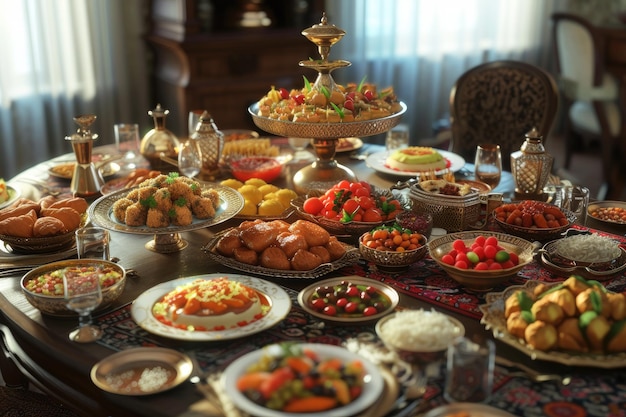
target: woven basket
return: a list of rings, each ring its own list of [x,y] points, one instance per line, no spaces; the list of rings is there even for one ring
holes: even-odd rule
[[[413,204],[413,210],[417,212],[426,212],[431,214],[433,218],[433,226],[444,229],[450,232],[464,231],[468,229],[479,220],[481,205],[478,192],[473,191],[464,196],[453,196],[433,193],[422,189],[418,184],[414,184],[410,189],[409,196]]]

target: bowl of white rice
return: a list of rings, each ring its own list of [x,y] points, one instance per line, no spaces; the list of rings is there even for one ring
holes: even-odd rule
[[[375,329],[378,336],[388,349],[395,351],[405,361],[411,363],[419,362],[426,363],[442,359],[448,347],[456,338],[464,336],[465,332],[464,325],[458,320],[452,317],[434,310],[402,310],[384,317],[377,322]]]

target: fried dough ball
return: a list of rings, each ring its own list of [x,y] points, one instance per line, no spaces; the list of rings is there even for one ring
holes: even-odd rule
[[[149,208],[148,211],[146,221],[146,226],[154,228],[162,228],[170,226],[170,220],[166,213],[156,208]]]
[[[536,320],[543,321],[550,324],[556,325],[560,324],[565,316],[563,309],[559,305],[547,298],[542,298],[534,303],[531,308],[531,311]]]
[[[127,207],[125,213],[125,218],[124,223],[129,226],[141,226],[145,225],[147,218],[147,209],[138,202],[136,202]]]
[[[141,187],[137,189],[138,193],[138,197],[139,201],[146,200],[150,198],[158,189],[155,187]]]
[[[289,226],[289,230],[293,233],[302,234],[305,238],[309,247],[316,246],[324,246],[329,243],[330,236],[329,232],[322,227],[316,224],[309,221],[303,220],[298,220]]]
[[[592,350],[597,351],[602,351],[603,347],[603,343],[605,336],[610,332],[611,326],[607,319],[604,316],[598,315],[596,317],[589,321],[585,329],[584,333],[587,339]]]
[[[600,289],[596,287],[590,287],[585,290],[579,293],[576,297],[576,306],[578,310],[581,314],[587,311],[595,310],[593,298],[600,300],[601,314],[605,317],[610,317],[610,307],[606,293]]]
[[[513,312],[520,311],[524,308],[520,305],[520,300],[534,300],[534,298],[529,292],[522,290],[518,290],[511,294],[505,301],[505,317],[509,317]]]
[[[219,240],[216,245],[216,250],[221,254],[225,256],[232,257],[233,255],[233,251],[237,248],[242,247],[242,243],[239,234],[239,230],[235,228],[230,230],[223,235]]]
[[[343,244],[339,242],[336,236],[331,236],[328,243],[325,246],[329,253],[332,261],[339,259],[345,255],[346,250]]]
[[[139,200],[139,188],[137,188],[130,191],[126,194],[126,198],[134,202],[138,202]]]
[[[220,206],[220,200],[219,193],[214,189],[207,189],[201,191],[201,197],[210,199],[212,203],[214,208],[216,208]]]
[[[605,349],[609,352],[622,352],[626,351],[626,325],[622,325],[620,329],[609,339]],[[613,326],[619,326],[619,323],[614,323]]]
[[[525,330],[528,325],[528,323],[523,317],[522,312],[518,310],[511,313],[508,317],[506,321],[506,326],[508,331],[513,335],[524,340]]]
[[[113,209],[113,214],[116,220],[122,223],[125,223],[126,209],[130,206],[135,203],[133,201],[127,198],[121,198],[114,202],[112,207]]]
[[[318,267],[322,262],[321,258],[313,253],[307,250],[299,249],[294,255],[291,260],[291,265],[293,270],[303,271],[312,270]]]
[[[171,194],[171,199],[174,201],[181,199],[185,200],[187,204],[190,204],[191,199],[194,194],[192,189],[190,185],[186,183],[180,181],[176,181],[168,185],[168,188]]]
[[[543,299],[547,299],[559,305],[562,309],[566,316],[571,317],[575,316],[577,311],[576,302],[575,298],[572,292],[567,288],[562,288],[562,289],[552,292],[546,295]]]
[[[210,198],[205,198],[195,195],[191,199],[191,210],[194,216],[199,219],[206,219],[214,217],[216,213],[215,208]]]
[[[291,270],[291,264],[286,254],[280,247],[270,246],[263,251],[260,258],[260,265],[267,268],[283,270]]]
[[[236,260],[243,263],[251,265],[258,265],[258,256],[257,252],[253,250],[243,246],[233,249],[233,255]]]
[[[246,247],[260,253],[268,247],[276,243],[276,237],[282,231],[270,222],[259,222],[241,231],[240,237]]]
[[[535,321],[527,326],[524,333],[524,338],[529,345],[538,350],[546,351],[551,349],[556,346],[558,337],[556,328],[551,324],[540,321]]]
[[[308,249],[309,247],[304,236],[298,234],[294,234],[286,231],[281,233],[276,237],[276,241],[279,248],[286,254],[287,258],[292,258],[299,249]]]
[[[558,336],[557,347],[565,350],[579,352],[587,352],[589,349],[579,326],[578,319],[574,317],[571,317],[566,319],[558,326],[557,331]]]
[[[260,219],[257,219],[253,220],[246,220],[242,222],[238,228],[241,232],[242,231],[251,227],[257,224],[264,223],[266,223],[262,220]]]
[[[570,276],[570,277],[566,279],[563,283],[564,286],[570,289],[574,296],[579,296],[577,295],[591,287],[588,284],[582,280],[574,276]]]
[[[156,203],[156,207],[155,208],[166,213],[172,208],[172,204],[171,195],[167,188],[160,188],[156,190],[153,196]]]
[[[331,262],[331,257],[329,251],[323,246],[315,246],[310,248],[309,247],[309,251],[314,254],[318,256],[319,256],[322,261],[322,263],[327,263]]]
[[[607,295],[609,306],[610,304],[611,318],[617,322],[626,318],[626,296],[622,293],[608,293]]]
[[[173,212],[171,219],[172,224],[179,226],[187,226],[193,223],[193,216],[191,211],[189,207],[185,205],[174,204],[172,208]]]

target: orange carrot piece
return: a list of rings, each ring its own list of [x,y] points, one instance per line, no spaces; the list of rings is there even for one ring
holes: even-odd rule
[[[284,412],[303,413],[317,412],[331,409],[337,405],[337,401],[335,398],[319,396],[311,396],[313,397],[295,398],[288,402],[283,409]]]

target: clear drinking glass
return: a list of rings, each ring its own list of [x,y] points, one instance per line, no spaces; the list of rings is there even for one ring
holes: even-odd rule
[[[311,143],[311,138],[301,138],[289,137],[288,142],[291,148],[295,150],[292,162],[300,162],[312,161],[316,158],[312,153],[306,150],[307,146]]]
[[[92,324],[91,312],[99,306],[102,301],[102,294],[100,284],[100,273],[96,271],[92,273],[87,273],[68,268],[63,273],[64,294],[67,308],[78,313],[79,317],[79,327],[69,333],[69,338],[73,341],[83,343],[93,342],[101,338],[102,334],[102,330],[98,327]]]
[[[495,345],[493,341],[488,339],[478,340],[471,340],[464,337],[459,337],[448,347],[447,356],[447,370],[444,397],[449,402],[486,402],[490,397],[493,386],[493,375],[495,363]]]
[[[409,135],[409,130],[407,125],[401,125],[396,126],[387,132],[386,139],[386,150],[391,151],[408,147],[410,138]]]
[[[181,145],[178,156],[178,167],[180,172],[184,175],[190,178],[194,177],[199,174],[202,166],[202,154],[197,140],[189,139]]]
[[[500,146],[496,144],[482,144],[477,146],[475,158],[475,178],[489,185],[493,189],[499,184],[502,172],[502,163]]]
[[[114,130],[116,145],[118,152],[124,156],[122,163],[125,168],[132,169],[137,168],[138,159],[140,156],[140,140],[138,124],[125,123],[114,124]]]
[[[110,233],[105,229],[97,227],[82,227],[84,228],[77,229],[75,233],[78,259],[94,259],[109,260],[110,258],[109,246],[110,240]]]

